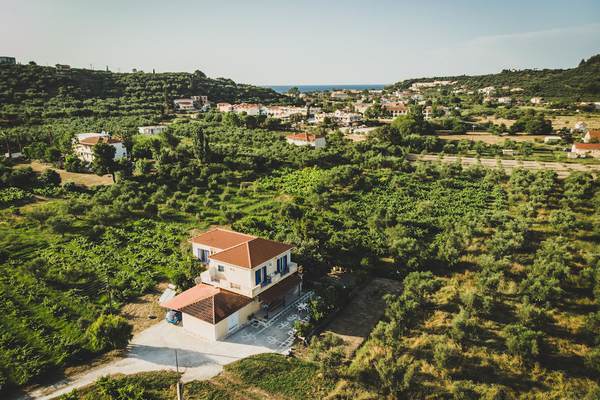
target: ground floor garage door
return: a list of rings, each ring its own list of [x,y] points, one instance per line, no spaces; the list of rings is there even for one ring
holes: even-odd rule
[[[227,317],[228,329],[228,333],[235,331],[239,326],[239,312],[236,312]]]

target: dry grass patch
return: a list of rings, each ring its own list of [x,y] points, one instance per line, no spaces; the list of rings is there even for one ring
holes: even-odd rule
[[[78,173],[70,172],[60,169],[55,168],[54,166],[36,161],[31,162],[18,164],[17,167],[30,167],[37,172],[44,172],[45,170],[52,169],[59,173],[62,183],[72,182],[78,185],[82,185],[87,187],[91,187],[101,185],[110,185],[114,183],[111,175],[107,175],[99,176],[92,173]]]

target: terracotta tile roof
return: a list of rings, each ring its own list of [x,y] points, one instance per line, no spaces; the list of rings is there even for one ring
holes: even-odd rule
[[[214,248],[223,250],[240,244],[256,238],[254,236],[218,228],[216,228],[192,238],[192,242]]]
[[[107,143],[112,144],[117,143],[121,143],[120,141],[107,136],[91,136],[93,137],[89,137],[79,140],[80,144],[93,146],[99,143]]]
[[[600,141],[600,130],[589,130],[587,133],[591,139],[599,139]]]
[[[167,302],[161,304],[163,307],[180,311],[212,324],[216,324],[253,301],[252,299],[235,293],[204,284],[199,284],[194,287],[183,292]]]
[[[210,285],[204,284],[199,284],[181,293],[170,300],[162,304],[163,307],[167,308],[180,310],[182,308],[188,306],[192,304],[211,297],[219,293],[219,289]]]
[[[574,143],[574,145],[573,145],[575,149],[586,150],[600,150],[600,143]]]
[[[305,133],[299,133],[295,134],[290,134],[285,137],[291,140],[299,140],[307,142],[314,142],[317,138],[321,138],[323,136],[318,136],[313,134]]]
[[[254,238],[220,252],[209,256],[210,259],[224,262],[230,264],[247,268],[253,268],[293,248],[293,246],[286,244],[261,238]]]

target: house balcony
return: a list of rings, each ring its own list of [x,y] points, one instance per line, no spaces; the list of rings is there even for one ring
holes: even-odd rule
[[[294,262],[288,262],[287,267],[288,265],[288,271],[282,274],[277,272],[270,275],[262,282],[252,288],[252,297],[256,296],[263,291],[271,287],[276,284],[280,281],[298,270],[298,265]]]
[[[203,283],[230,291],[245,295],[248,295],[251,290],[248,286],[237,284],[226,279],[217,277],[211,274],[211,270],[208,270],[201,273],[200,275],[202,283]]]

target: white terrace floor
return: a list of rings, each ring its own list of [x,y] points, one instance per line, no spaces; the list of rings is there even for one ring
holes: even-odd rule
[[[312,293],[309,292],[302,295],[295,301],[281,310],[275,312],[275,315],[266,321],[261,321],[255,320],[250,324],[241,329],[224,340],[227,342],[248,345],[264,347],[268,348],[275,352],[285,352],[289,350],[294,340],[294,321],[299,320],[309,321],[307,302]]]
[[[290,349],[293,339],[293,322],[300,318],[307,318],[307,311],[298,310],[298,304],[306,303],[310,294],[305,294],[293,303],[282,309],[266,322],[255,322],[242,328],[223,341],[212,342],[193,335],[176,326],[163,321],[141,332],[132,339],[125,357],[106,364],[48,386],[37,388],[23,395],[14,398],[21,399],[51,399],[78,388],[88,385],[103,376],[115,374],[132,374],[140,372],[158,370],[175,370],[175,351],[177,351],[179,366],[184,381],[208,379],[220,373],[224,365],[254,354],[273,352],[285,352]]]

